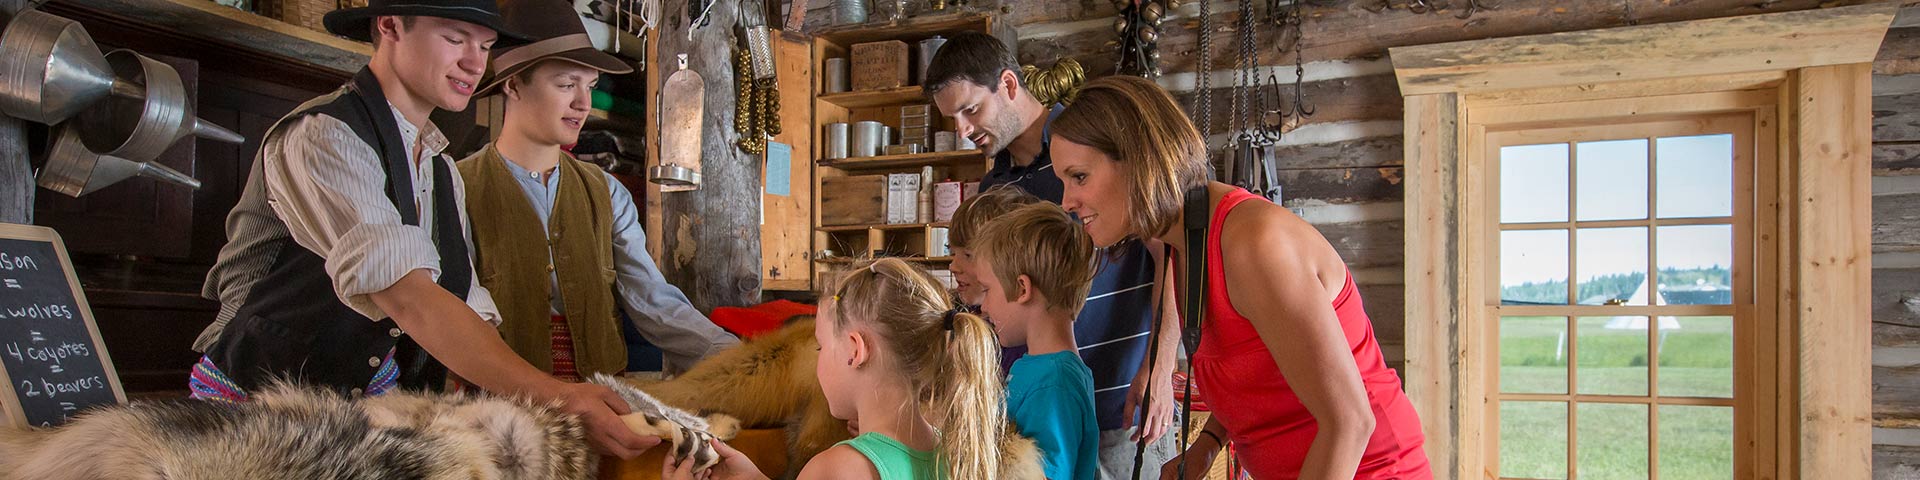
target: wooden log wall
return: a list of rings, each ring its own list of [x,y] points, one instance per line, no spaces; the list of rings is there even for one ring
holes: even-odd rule
[[[1920,200],[1920,9],[1910,5],[1904,9],[1885,39],[1874,63],[1873,133],[1874,158],[1872,230],[1873,256],[1873,399],[1875,456],[1874,475],[1877,479],[1920,478],[1920,210],[1914,207]]]
[[[1303,29],[1306,70],[1304,90],[1319,112],[1280,142],[1285,204],[1318,227],[1350,263],[1390,366],[1402,367],[1404,338],[1403,275],[1402,102],[1385,51],[1391,47],[1767,13],[1863,3],[1859,1],[1786,0],[1507,0],[1462,20],[1457,9],[1419,15],[1407,11],[1402,0],[1391,0],[1395,7],[1375,12],[1382,0],[1348,0],[1329,7],[1309,6]],[[1920,210],[1912,206],[1920,202],[1920,16],[1911,5],[1888,35],[1875,65],[1873,272],[1875,471],[1876,478],[1920,477]],[[962,8],[999,13],[1016,31],[1021,62],[1045,67],[1061,57],[1079,60],[1092,77],[1111,74],[1117,45],[1112,2],[994,2],[978,0]],[[1160,83],[1183,102],[1194,94],[1199,3],[1177,0],[1164,25]],[[1211,84],[1218,88],[1232,84],[1233,26],[1237,2],[1216,1],[1210,7],[1215,27]],[[1262,34],[1258,47],[1261,66],[1291,66],[1293,57],[1278,52],[1270,35]],[[806,19],[809,27],[833,23],[836,2],[812,2]],[[1218,117],[1212,122],[1216,140],[1226,128],[1229,96],[1224,89],[1211,93]],[[893,7],[890,2],[877,2],[868,18],[883,20]],[[908,3],[909,16],[927,9],[922,1]],[[1281,69],[1282,82],[1292,83],[1291,68]]]

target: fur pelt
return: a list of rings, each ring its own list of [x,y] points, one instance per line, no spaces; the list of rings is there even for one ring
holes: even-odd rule
[[[277,382],[255,393],[247,403],[227,404],[185,399],[143,402],[91,411],[57,429],[0,428],[0,479],[132,479],[293,478],[330,479],[587,479],[597,474],[599,455],[590,451],[580,419],[551,405],[492,395],[398,392],[352,400],[323,390]],[[639,434],[662,436],[681,457],[692,456],[704,467],[718,460],[707,441],[716,435],[705,430],[716,427],[729,439],[738,423],[723,417],[704,419],[656,403],[633,405],[634,413],[622,419]],[[635,392],[624,383],[602,377],[598,380],[633,400]]]

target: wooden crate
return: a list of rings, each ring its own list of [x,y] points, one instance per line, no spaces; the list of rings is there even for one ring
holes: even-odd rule
[[[855,176],[822,178],[819,192],[821,205],[820,226],[886,224],[886,207],[888,183],[886,175],[860,175]]]
[[[851,47],[851,88],[857,91],[886,89],[909,85],[908,44],[899,40],[889,40],[856,44]]]

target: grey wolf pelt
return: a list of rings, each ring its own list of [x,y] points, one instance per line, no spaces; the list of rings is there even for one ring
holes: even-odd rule
[[[278,382],[254,394],[250,402],[234,405],[186,399],[136,403],[92,411],[56,429],[0,428],[0,479],[203,479],[226,478],[337,479],[588,479],[598,474],[598,455],[590,449],[580,420],[549,405],[491,395],[400,392],[354,400],[317,389]],[[706,441],[712,434],[677,424],[668,413],[649,406],[637,406],[624,420],[639,433],[672,440],[675,451],[709,464],[718,459]]]
[[[740,426],[751,428],[785,428],[788,439],[788,469],[784,478],[793,478],[812,457],[841,441],[852,438],[846,422],[832,417],[816,375],[817,343],[813,336],[814,317],[804,316],[789,321],[786,326],[704,359],[680,376],[664,381],[628,381],[669,405],[708,415],[724,415],[736,418]],[[1031,440],[1017,435],[1009,435],[1003,445],[1003,478],[1022,479],[1042,479],[1039,451]]]

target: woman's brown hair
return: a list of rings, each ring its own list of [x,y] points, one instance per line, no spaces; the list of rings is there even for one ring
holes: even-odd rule
[[[942,283],[922,268],[898,259],[886,258],[858,264],[843,273],[828,292],[832,294],[822,313],[841,332],[856,324],[880,337],[876,348],[884,348],[899,364],[893,366],[908,379],[919,403],[916,407],[940,430],[939,457],[951,479],[994,479],[999,476],[1002,441],[1011,434],[1006,419],[1003,390],[999,373],[1000,350],[991,325],[979,316],[950,309],[954,302]]]
[[[1077,100],[1053,121],[1051,128],[1054,135],[1097,150],[1116,162],[1126,177],[1132,211],[1126,220],[1132,233],[1141,237],[1152,237],[1168,230],[1181,212],[1186,190],[1208,184],[1211,169],[1204,140],[1172,97],[1152,81],[1139,77],[1117,75],[1091,80],[1080,89]]]

